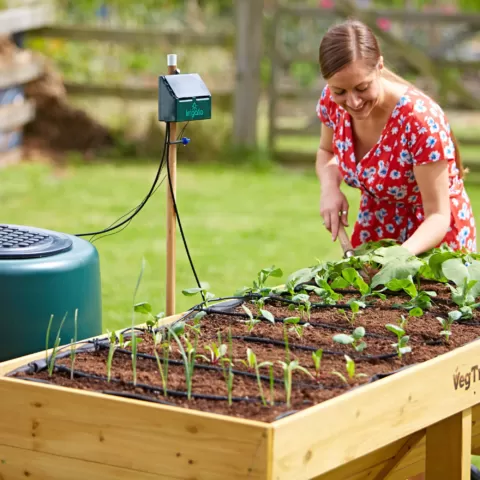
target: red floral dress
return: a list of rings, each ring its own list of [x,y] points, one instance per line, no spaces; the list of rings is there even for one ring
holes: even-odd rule
[[[324,88],[317,106],[317,115],[324,124],[334,130],[332,147],[341,173],[347,184],[361,190],[361,201],[358,216],[351,239],[352,245],[356,247],[366,242],[392,238],[401,244],[411,236],[425,218],[420,191],[415,179],[413,166],[437,161],[444,158],[448,159],[450,186],[451,220],[449,229],[441,244],[446,243],[454,250],[465,249],[472,252],[476,251],[476,227],[471,205],[455,163],[455,148],[450,135],[450,127],[441,108],[430,98],[413,87],[409,87],[397,104],[388,120],[376,145],[359,161],[355,158],[351,118],[348,112],[333,101],[328,85]]]

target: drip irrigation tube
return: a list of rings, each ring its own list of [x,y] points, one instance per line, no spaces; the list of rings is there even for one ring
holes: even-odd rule
[[[285,342],[265,337],[237,336],[233,336],[231,338],[240,339],[246,342],[258,343],[275,345],[284,347],[285,349],[286,345]],[[391,354],[375,355],[363,355],[351,354],[350,356],[355,360],[382,360],[397,357],[396,352]],[[302,350],[314,352],[318,350],[319,347],[315,347],[311,346],[294,344],[289,342],[288,347],[292,349]],[[323,350],[323,355],[345,356],[344,352],[335,351]]]

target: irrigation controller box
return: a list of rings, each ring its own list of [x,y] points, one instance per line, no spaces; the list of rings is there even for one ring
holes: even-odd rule
[[[211,95],[208,89],[198,74],[174,74],[159,77],[159,105],[158,109],[159,121],[170,122],[181,122],[210,119],[211,117]]]

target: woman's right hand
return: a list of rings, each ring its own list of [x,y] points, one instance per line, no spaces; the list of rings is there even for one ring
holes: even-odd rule
[[[344,226],[348,226],[348,213],[349,205],[346,197],[340,189],[339,187],[333,187],[329,189],[322,189],[320,197],[320,212],[325,226],[332,234],[332,241],[336,240],[339,231],[340,221]]]

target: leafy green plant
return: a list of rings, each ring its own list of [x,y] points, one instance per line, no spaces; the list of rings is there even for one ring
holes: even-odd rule
[[[273,289],[266,286],[267,280],[271,277],[282,277],[283,271],[273,265],[273,266],[266,268],[261,269],[257,275],[257,279],[253,281],[252,287],[245,287],[234,294],[236,295],[243,296],[247,294],[259,294],[263,297],[268,296]]]
[[[344,334],[338,334],[333,337],[333,340],[338,343],[345,345],[352,345],[355,351],[361,352],[368,346],[364,341],[360,341],[364,338],[366,332],[364,327],[357,327],[352,333],[352,335]]]
[[[298,360],[294,360],[288,362],[278,361],[284,372],[284,384],[286,395],[286,403],[289,408],[291,405],[292,381],[293,372],[297,370],[303,372],[311,378],[313,378],[312,374],[305,368],[300,365]]]
[[[60,334],[64,323],[67,317],[68,311],[64,316],[58,328],[55,340],[50,357],[48,356],[49,342],[51,328],[54,316],[52,314],[48,324],[46,336],[46,359],[48,374],[50,378],[53,374],[54,367],[59,345],[60,345],[61,339]]]
[[[452,335],[451,328],[454,322],[459,320],[463,314],[457,310],[448,313],[447,320],[442,317],[436,317],[440,323],[442,327],[441,335],[445,337],[445,342],[449,344],[450,336]]]
[[[362,296],[367,296],[370,292],[370,287],[364,280],[357,270],[353,268],[349,267],[341,270],[341,276],[336,277],[333,281],[331,285],[332,289],[346,289],[352,287],[356,289],[360,292]]]
[[[315,379],[318,383],[320,380],[320,374],[321,362],[323,354],[323,349],[319,349],[314,352],[312,352],[312,359],[314,364],[315,372]]]
[[[187,387],[187,399],[191,401],[192,384],[194,369],[197,346],[198,346],[198,333],[194,331],[194,340],[193,345],[190,341],[188,334],[183,333],[182,336],[184,340],[186,346],[184,347],[180,339],[175,331],[171,327],[167,327],[170,334],[174,339],[178,345],[179,351],[184,363],[185,378]]]
[[[343,297],[340,293],[335,292],[335,291],[328,282],[328,278],[329,274],[327,272],[324,277],[318,273],[315,277],[316,286],[311,285],[305,286],[305,290],[310,291],[316,294],[321,299],[323,303],[327,304],[334,305]]]
[[[312,305],[308,294],[300,293],[292,296],[292,301],[299,305],[293,305],[294,309],[299,312],[302,319],[306,316],[308,320],[310,320],[311,312],[311,307]]]
[[[347,374],[347,377],[340,372],[334,370],[332,373],[340,378],[344,383],[348,385],[350,380],[357,378],[367,377],[367,375],[362,373],[356,373],[356,365],[353,359],[347,355],[344,355],[345,361],[346,361],[345,366]]]
[[[408,346],[408,342],[410,337],[407,335],[405,330],[403,326],[392,324],[385,325],[386,329],[393,333],[397,336],[397,343],[391,345],[396,349],[399,358],[401,358],[404,354],[409,353],[412,351],[410,346]],[[405,325],[404,320],[401,325]]]
[[[273,364],[269,361],[258,363],[256,355],[251,348],[247,348],[247,352],[246,360],[240,360],[240,362],[244,364],[248,369],[254,371],[256,375],[257,383],[263,406],[267,405],[263,390],[262,383],[260,376],[260,369],[266,367],[271,367]]]
[[[222,359],[226,355],[228,348],[226,344],[217,345],[214,341],[210,344],[205,346],[205,348],[209,353],[208,358],[206,355],[200,354],[197,355],[197,358],[201,358],[207,362],[213,365],[219,365]]]
[[[431,298],[436,296],[436,292],[432,291],[418,291],[411,275],[404,279],[392,279],[385,285],[388,290],[397,292],[398,291],[403,291],[409,295],[410,299],[404,306],[409,309],[417,308],[423,310],[432,308]]]

